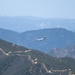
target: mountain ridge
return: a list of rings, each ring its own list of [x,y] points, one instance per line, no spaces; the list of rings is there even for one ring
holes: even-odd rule
[[[28,31],[21,33],[16,33],[12,31],[10,32],[7,30],[2,29],[5,31],[0,30],[0,38],[2,39],[16,44],[27,47],[31,49],[35,49],[40,50],[44,52],[49,52],[49,50],[51,50],[53,48],[62,48],[66,46],[68,46],[74,44],[75,44],[75,37],[74,39],[75,35],[75,32],[69,31],[63,28],[53,28],[49,29],[45,29],[39,30]],[[38,41],[39,38],[43,38],[46,37],[46,39],[42,41]]]
[[[11,75],[9,74],[14,75],[26,75],[24,74],[29,75],[43,75],[41,74],[46,75],[57,75],[61,73],[61,75],[68,75],[69,71],[68,73],[69,69],[71,69],[72,73],[75,73],[75,68],[74,63],[75,65],[75,59],[69,58],[64,58],[58,59],[54,57],[48,55],[48,54],[35,50],[31,50],[30,52],[18,53],[21,55],[17,55],[17,53],[14,53],[7,56],[3,54],[2,53],[0,50],[0,58],[1,56],[0,61],[0,75]],[[1,48],[5,51],[5,50],[10,51],[12,51],[13,48],[13,51],[17,50],[13,47],[12,43],[7,42],[2,40],[0,40],[0,47]],[[17,49],[21,48],[20,49],[19,51],[25,51],[23,50],[27,51],[27,49],[21,46],[21,47],[17,45],[15,46],[19,47]],[[5,48],[9,47],[8,48],[8,49]],[[1,44],[2,43],[3,41],[3,44]]]
[[[70,19],[56,18],[42,18],[38,17],[24,16],[25,17],[21,16],[9,17],[5,16],[7,17],[3,16],[4,17],[0,16],[0,26],[1,24],[0,28],[4,28],[9,29],[20,32],[31,30],[34,30],[46,28],[61,28],[59,27],[64,28],[65,28],[69,30],[74,30],[75,20],[75,19]]]

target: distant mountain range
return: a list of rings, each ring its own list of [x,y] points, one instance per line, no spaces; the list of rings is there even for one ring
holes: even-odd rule
[[[53,48],[63,48],[63,47],[75,44],[75,33],[71,31],[65,30],[67,29],[59,28],[54,28],[50,29],[47,29],[37,30],[24,32],[20,34],[21,38],[21,43],[20,44],[27,47],[33,49],[31,48],[35,49],[40,50],[44,52],[47,52]],[[46,37],[46,39],[42,41],[38,41],[37,39],[43,38]]]
[[[70,73],[75,73],[75,68],[74,63],[75,65],[75,59],[69,58],[62,58],[58,59],[54,57],[48,55],[48,54],[35,50],[31,50],[27,48],[20,46],[19,46],[15,44],[4,41],[0,39],[0,75],[60,75],[58,74],[64,75],[68,75]]]
[[[65,30],[67,29],[59,28],[53,28],[51,29],[45,29],[39,30],[27,31],[22,33],[18,33],[13,31],[2,29],[0,29],[0,38],[2,39],[16,44],[27,47],[27,48],[39,50],[44,52],[48,52],[53,48],[62,48],[67,46],[74,45],[75,43],[75,33],[71,31]],[[45,37],[45,39],[41,41],[37,40],[43,38]]]
[[[55,18],[50,18],[52,19],[46,18],[34,17],[28,16],[22,17],[24,16],[9,17],[5,16],[7,17],[3,16],[5,17],[1,16],[0,17],[0,28],[8,29],[13,30],[18,32],[22,32],[30,30],[35,30],[47,28],[65,28],[69,30],[73,30],[74,32],[75,28],[75,19],[69,19]]]

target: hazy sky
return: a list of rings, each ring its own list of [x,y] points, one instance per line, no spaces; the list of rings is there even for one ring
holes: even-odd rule
[[[75,0],[0,0],[0,15],[3,16],[34,16],[48,18],[75,18]]]

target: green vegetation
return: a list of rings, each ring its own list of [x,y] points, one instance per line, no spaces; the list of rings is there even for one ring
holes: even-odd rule
[[[1,47],[4,51],[8,52],[10,51],[14,53],[7,56],[5,55],[0,51],[0,75],[59,75],[60,73],[58,72],[48,73],[47,70],[49,71],[49,70],[53,71],[51,70],[62,70],[60,71],[67,69],[67,71],[62,73],[61,75],[68,75],[68,69],[71,69],[72,73],[75,73],[75,59],[69,58],[65,57],[67,58],[59,58],[59,59],[48,55],[48,54],[35,50],[32,50],[28,52],[23,53],[19,53],[17,54],[13,52],[16,51],[21,51],[28,50],[28,49],[21,46],[19,46],[15,45],[15,47],[11,44],[13,43],[9,43],[5,41],[1,40],[0,41],[0,49]],[[37,62],[36,64],[34,60],[35,60],[35,58]]]

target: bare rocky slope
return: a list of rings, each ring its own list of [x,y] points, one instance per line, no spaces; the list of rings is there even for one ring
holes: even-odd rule
[[[58,58],[66,57],[70,57],[75,59],[75,45],[71,45],[73,46],[69,46],[64,48],[54,48],[50,51],[50,55],[51,55]]]

